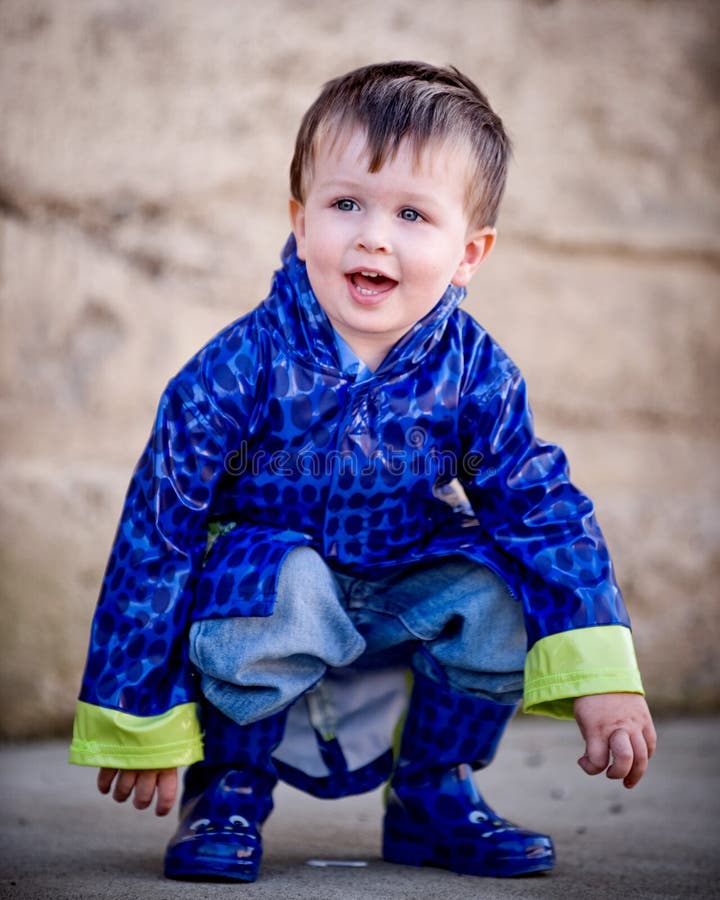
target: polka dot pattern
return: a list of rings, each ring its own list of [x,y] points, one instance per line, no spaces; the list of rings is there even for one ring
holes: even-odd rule
[[[263,822],[272,807],[270,795],[277,780],[277,775],[272,754],[282,740],[288,709],[248,725],[239,725],[206,701],[201,704],[200,717],[203,734],[204,760],[187,768],[184,779],[183,803],[204,792],[219,772],[226,773],[234,770],[234,783],[244,782],[244,786],[255,786],[258,792],[254,802],[258,808],[254,810],[254,820]]]
[[[535,439],[523,381],[514,365],[479,325],[457,308],[464,293],[451,286],[433,311],[403,336],[371,379],[357,383],[340,371],[332,331],[309,286],[305,269],[289,244],[268,300],[217,336],[190,361],[164,391],[150,439],[131,481],[94,621],[81,700],[149,717],[197,698],[197,680],[188,662],[185,636],[190,622],[201,618],[272,614],[279,563],[292,546],[311,545],[339,572],[365,572],[461,552],[496,570],[525,604],[529,645],[543,636],[570,628],[629,623],[590,500],[570,483],[563,451]],[[461,481],[476,517],[447,503],[437,487],[454,479]],[[207,551],[209,524],[218,531],[212,547]]]
[[[429,770],[440,772],[463,763],[469,764],[475,769],[487,766],[493,759],[504,728],[516,709],[516,704],[502,704],[451,689],[418,672],[414,672],[414,683],[403,730],[393,783],[397,785],[427,780]]]

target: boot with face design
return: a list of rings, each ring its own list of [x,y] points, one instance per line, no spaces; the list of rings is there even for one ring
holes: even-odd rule
[[[277,778],[271,755],[282,739],[287,710],[246,726],[238,725],[207,703],[203,711],[205,760],[189,767],[186,773],[178,828],[167,848],[164,867],[166,877],[180,880],[253,882],[257,879],[262,853],[260,827],[273,809],[272,794]]]
[[[487,766],[494,756],[501,735],[516,707],[454,691],[416,672],[394,775],[389,786],[383,832],[383,856],[386,861],[416,866],[435,866],[459,873],[495,877],[517,876],[552,869],[555,859],[553,844],[548,836],[519,828],[496,814],[485,802],[473,782],[472,770]]]

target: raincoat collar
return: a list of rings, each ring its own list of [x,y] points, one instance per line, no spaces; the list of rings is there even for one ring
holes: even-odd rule
[[[296,353],[317,366],[339,374],[342,368],[332,326],[311,288],[305,264],[297,255],[294,236],[290,235],[282,253],[282,267],[276,271],[270,295],[263,305],[266,313],[271,317],[273,327]],[[391,375],[397,371],[406,371],[409,366],[417,365],[442,337],[448,319],[466,296],[465,289],[450,285],[433,309],[413,326],[391,349],[386,357],[374,373],[374,377]]]

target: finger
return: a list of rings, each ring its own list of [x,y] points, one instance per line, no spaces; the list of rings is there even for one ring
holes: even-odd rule
[[[647,725],[643,731],[643,735],[645,739],[648,752],[648,758],[651,758],[655,753],[657,746],[657,734],[652,722]]]
[[[134,807],[139,810],[146,809],[152,802],[155,791],[157,780],[157,771],[151,770],[139,772],[134,785],[133,803]]]
[[[97,786],[99,791],[103,794],[108,794],[112,785],[112,783],[117,773],[117,769],[105,768],[101,768],[98,773],[97,780]]]
[[[578,764],[587,775],[595,775],[605,770],[609,762],[609,753],[607,745],[600,737],[590,737],[586,743],[586,753],[578,760]]]
[[[160,771],[157,782],[157,792],[156,815],[161,816],[167,815],[171,810],[175,801],[177,790],[177,769]]]
[[[624,786],[629,789],[635,786],[642,778],[647,768],[649,759],[649,749],[644,735],[640,734],[631,739],[633,751],[633,762],[629,772],[623,781]]]
[[[115,787],[112,795],[114,800],[121,803],[126,801],[132,792],[137,777],[137,773],[133,771],[121,771],[119,774],[115,783]]]
[[[607,777],[611,779],[624,779],[628,776],[632,769],[634,760],[634,749],[629,734],[623,729],[618,729],[610,736],[609,745],[612,756],[612,762],[607,771]]]

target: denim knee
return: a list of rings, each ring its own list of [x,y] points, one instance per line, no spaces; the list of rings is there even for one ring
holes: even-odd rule
[[[194,623],[190,631],[190,658],[201,674],[202,691],[210,702],[235,721],[246,723],[270,715],[287,706],[316,683],[330,666],[344,666],[356,659],[364,650],[365,644],[340,604],[337,587],[331,572],[317,553],[310,548],[302,547],[291,550],[283,562],[277,580],[277,594],[274,610],[271,616],[205,620]]]

